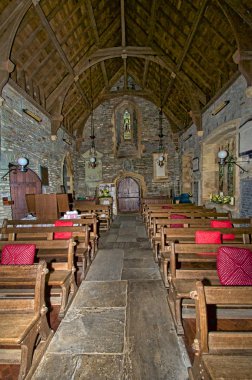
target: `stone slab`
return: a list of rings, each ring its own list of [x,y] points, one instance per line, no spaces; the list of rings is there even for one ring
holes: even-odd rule
[[[83,281],[81,284],[72,304],[71,307],[76,308],[81,308],[88,307],[86,308],[99,307],[106,307],[110,308],[115,307],[125,307],[127,299],[127,281],[98,282],[88,281]]]
[[[166,300],[166,292],[161,281],[130,281],[129,285],[127,313],[127,317],[126,338],[131,366],[129,379],[160,380],[185,380],[188,378],[187,369],[183,361],[176,334],[174,330],[173,323]]]
[[[137,237],[147,238],[147,236],[146,231],[144,226],[137,226],[136,229]]]
[[[131,248],[126,250],[125,249],[124,258],[127,259],[148,258],[152,257],[153,259],[153,254],[151,249],[142,248],[144,249],[136,248]]]
[[[103,245],[104,243],[106,244],[108,242],[116,242],[117,240],[118,234],[116,233],[111,233],[104,239],[103,240]]]
[[[46,351],[49,353],[76,354],[107,353],[123,353],[124,343],[125,308],[107,309],[103,309],[99,308],[95,309],[79,309],[71,308],[65,316]]]
[[[115,380],[115,379],[119,380],[123,379],[123,355],[78,355],[46,354],[37,370],[31,379],[36,380],[85,380]],[[57,363],[57,366],[54,364]]]
[[[127,234],[129,235],[118,236],[116,241],[119,242],[134,242],[138,241],[136,239],[136,235],[134,236],[131,235],[133,234]]]
[[[157,265],[154,261],[152,257],[148,257],[150,258],[141,258],[125,259],[123,264],[123,268],[156,268]]]
[[[124,250],[120,249],[103,249],[98,251],[98,253],[87,274],[85,281],[106,281],[121,280],[121,274],[123,266]]]
[[[135,237],[137,233],[136,232],[136,227],[130,227],[132,226],[125,228],[120,228],[118,234],[119,236],[130,235],[133,237]]]
[[[161,278],[158,268],[124,268],[122,272],[122,280],[136,280],[140,281],[145,280],[160,280]]]

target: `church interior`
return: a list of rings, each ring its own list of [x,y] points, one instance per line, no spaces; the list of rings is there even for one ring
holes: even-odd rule
[[[157,380],[252,379],[252,52],[252,2],[246,0],[0,0],[0,7],[0,256],[0,379],[9,380],[24,379]],[[216,305],[214,314],[210,306]]]

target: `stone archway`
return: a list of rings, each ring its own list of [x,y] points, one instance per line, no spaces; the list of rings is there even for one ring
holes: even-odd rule
[[[201,183],[202,203],[207,204],[209,200],[209,195],[212,193],[219,193],[219,170],[218,159],[217,154],[220,149],[225,149],[229,151],[232,146],[232,152],[236,157],[238,148],[237,140],[238,138],[237,130],[239,126],[240,121],[239,119],[235,119],[221,125],[208,136],[204,141],[202,145],[202,166]],[[240,172],[236,171],[234,187],[236,190],[236,197],[237,195],[239,177],[239,173]]]
[[[188,152],[182,156],[182,193],[192,193],[193,189],[193,185],[192,180],[193,182],[192,169],[192,161],[193,157],[192,153],[190,153]]]
[[[70,153],[68,152],[65,156],[63,161],[62,168],[62,183],[64,187],[65,192],[68,193],[73,194],[74,189],[73,182],[73,168],[72,159]]]
[[[117,201],[117,212],[136,212],[140,210],[140,208],[141,198],[146,196],[147,192],[147,189],[145,181],[143,176],[139,174],[132,172],[123,172],[118,175],[114,180],[116,191],[117,197],[116,195]],[[133,210],[120,210],[120,206],[121,206],[120,202],[118,199],[118,197],[120,189],[120,183],[122,183],[122,187],[124,186],[123,185],[127,186],[127,181],[131,182],[132,185],[134,190],[134,183],[137,185],[138,189],[138,196],[134,198],[138,198],[138,208]],[[124,206],[127,202],[130,203],[127,199],[127,193],[126,193]],[[122,192],[120,195],[124,195]],[[135,201],[133,203],[137,201],[135,199]],[[126,180],[129,179],[131,180]],[[124,181],[126,182],[121,182]]]

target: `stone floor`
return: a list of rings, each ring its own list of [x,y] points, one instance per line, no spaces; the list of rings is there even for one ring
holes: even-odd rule
[[[97,256],[93,262],[86,278],[81,284],[74,300],[66,315],[62,321],[32,379],[37,380],[70,380],[74,379],[103,380],[187,380],[188,357],[182,340],[176,336],[166,299],[166,292],[160,277],[158,267],[154,262],[153,257],[143,224],[139,216],[124,215],[116,218],[111,227],[110,231],[102,235]]]

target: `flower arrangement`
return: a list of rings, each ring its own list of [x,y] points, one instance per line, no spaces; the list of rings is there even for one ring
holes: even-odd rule
[[[107,197],[111,197],[110,193],[108,188],[104,188],[103,191],[101,188],[100,193],[100,197],[103,198]]]
[[[210,194],[210,201],[214,203],[223,204],[234,204],[234,197],[228,195],[216,194]]]

